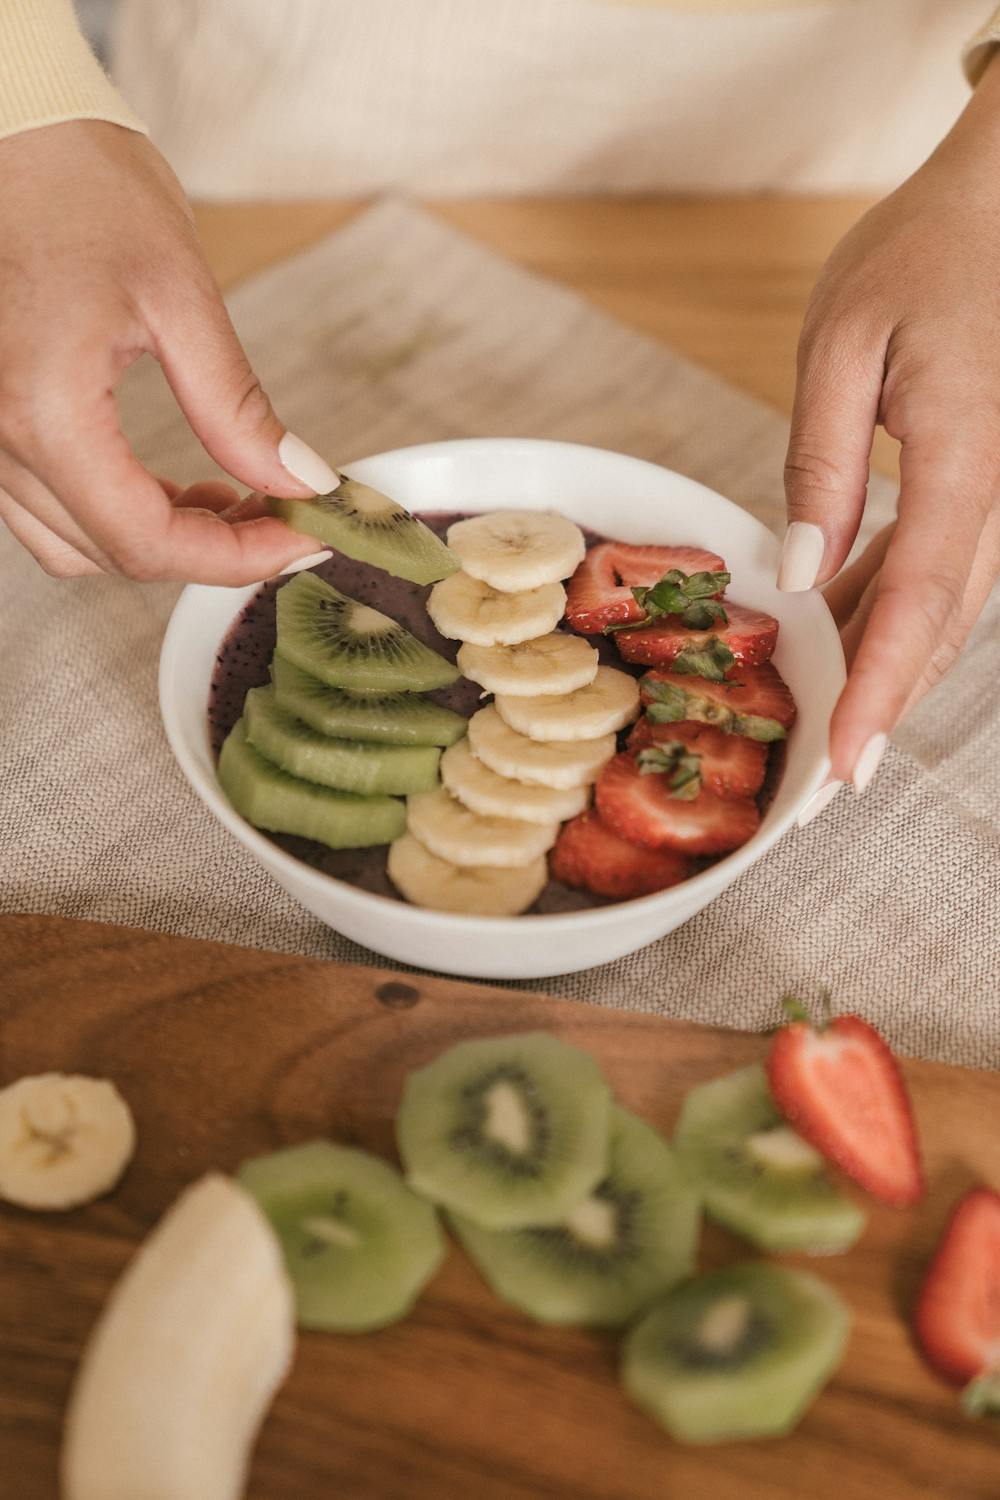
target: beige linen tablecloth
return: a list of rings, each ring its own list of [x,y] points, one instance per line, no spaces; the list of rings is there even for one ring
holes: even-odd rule
[[[545,435],[619,449],[675,467],[722,490],[776,528],[782,522],[781,469],[787,425],[778,415],[604,316],[568,292],[510,266],[412,206],[385,202],[308,253],[246,284],[230,299],[235,321],[286,423],[336,462],[416,441],[475,434]],[[995,597],[959,667],[896,734],[877,781],[864,800],[846,790],[810,828],[789,835],[696,919],[639,953],[589,972],[544,981],[544,988],[563,995],[733,1026],[760,1028],[775,1020],[781,993],[829,984],[839,1006],[860,1008],[904,1051],[981,1066],[1000,1063],[1000,717],[994,680],[1000,641],[1000,605]],[[29,911],[101,919],[284,951],[360,961],[375,959],[300,909],[203,809],[176,769],[159,725],[155,678],[159,640],[178,589],[106,579],[51,581],[4,534],[0,539],[3,640],[0,694],[0,912]],[[142,457],[156,470],[188,482],[211,471],[153,366],[136,368],[121,395],[124,419]],[[890,488],[874,482],[868,531],[892,510]]]

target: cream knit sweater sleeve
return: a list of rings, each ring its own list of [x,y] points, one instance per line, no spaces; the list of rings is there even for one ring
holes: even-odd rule
[[[0,0],[0,137],[70,119],[101,119],[143,132],[144,127],[111,84],[78,28],[72,0]]]
[[[1000,42],[1000,9],[972,40],[965,50],[963,59],[966,73],[973,86],[978,82],[994,49]]]

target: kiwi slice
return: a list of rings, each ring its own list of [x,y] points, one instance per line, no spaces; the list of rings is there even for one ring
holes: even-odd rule
[[[403,691],[419,692],[447,686],[459,679],[458,669],[409,633],[401,625],[370,606],[346,597],[308,571],[299,573],[277,592],[278,650],[283,657],[326,684],[357,692],[388,693]]]
[[[839,1363],[850,1327],[850,1313],[833,1289],[812,1274],[762,1262],[734,1266],[687,1281],[674,1288],[629,1333],[623,1349],[622,1382],[630,1397],[680,1442],[703,1443],[782,1435],[791,1431]]]
[[[446,1244],[434,1209],[409,1189],[396,1169],[369,1153],[320,1140],[249,1160],[239,1168],[238,1181],[255,1197],[279,1237],[295,1290],[298,1320],[302,1327],[360,1332],[381,1327],[403,1318],[443,1260]]]
[[[251,745],[280,768],[303,779],[340,790],[369,795],[380,793],[403,795],[431,789],[437,784],[440,750],[430,746],[395,746],[334,739],[311,729],[278,704],[271,686],[249,690],[244,705],[244,720]]]
[[[762,1249],[774,1252],[834,1253],[847,1249],[860,1235],[867,1217],[859,1206],[832,1183],[821,1156],[785,1123],[769,1095],[764,1068],[756,1064],[692,1089],[685,1098],[673,1143],[708,1215]]]
[[[379,567],[393,575],[419,584],[433,583],[459,570],[461,562],[433,532],[398,503],[363,483],[343,477],[337,488],[310,501],[270,497],[268,508],[296,531],[313,536],[351,558]]]
[[[414,693],[356,694],[324,684],[276,653],[271,666],[271,674],[277,703],[314,730],[337,739],[396,745],[449,746],[467,734],[467,720],[461,715]]]
[[[560,1223],[512,1230],[486,1230],[457,1215],[450,1220],[463,1245],[498,1295],[543,1323],[621,1325],[693,1270],[700,1218],[697,1200],[668,1144],[650,1125],[616,1105],[611,1114],[609,1171],[588,1196],[575,1205]]]
[[[396,1122],[397,1140],[407,1179],[415,1190],[488,1229],[512,1229],[534,1224],[556,1224],[608,1174],[610,1093],[594,1059],[545,1033],[529,1033],[460,1043],[408,1077]]]
[[[288,774],[258,752],[250,743],[242,718],[233,728],[221,749],[218,770],[219,782],[235,810],[258,829],[302,836],[336,848],[362,848],[391,843],[404,832],[406,821],[405,805],[401,800],[383,795],[366,797],[321,786]]]

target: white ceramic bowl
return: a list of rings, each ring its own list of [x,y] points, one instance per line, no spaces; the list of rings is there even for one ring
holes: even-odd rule
[[[649,943],[686,922],[776,843],[827,775],[827,726],[845,677],[843,654],[833,620],[819,594],[779,594],[774,585],[779,546],[769,531],[746,512],[694,480],[636,458],[573,444],[521,439],[474,439],[435,443],[388,452],[350,465],[350,474],[391,495],[412,510],[554,509],[601,533],[633,543],[702,545],[722,553],[732,574],[731,598],[774,614],[782,626],[774,661],[793,692],[799,709],[778,791],[754,838],[734,853],[675,888],[628,902],[564,914],[482,918],[427,911],[362,891],[295,860],[241,818],[229,805],[216,780],[206,713],[213,666],[221,641],[256,586],[240,589],[189,585],[179,599],[167,628],[160,664],[160,704],[166,733],[180,766],[203,803],[297,900],[329,926],[388,958],[447,973],[501,979],[534,979],[600,965]]]

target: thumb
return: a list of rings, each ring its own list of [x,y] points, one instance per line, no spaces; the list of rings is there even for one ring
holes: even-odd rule
[[[241,345],[218,290],[206,267],[196,269],[183,287],[183,296],[176,297],[155,316],[147,312],[154,352],[187,421],[211,457],[229,474],[262,493],[298,498],[331,491],[339,482],[339,475],[301,439],[287,431],[275,413]]]
[[[832,577],[845,561],[857,533],[866,500],[870,452],[881,396],[883,361],[835,327],[804,337],[799,353],[797,384],[785,473],[788,523],[777,586],[786,591],[804,591]]]

